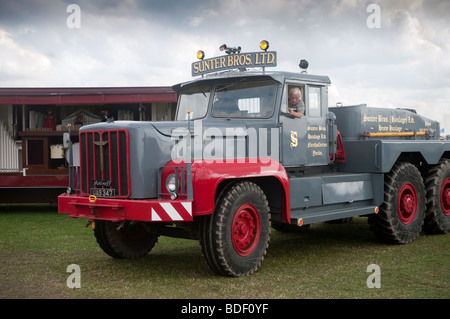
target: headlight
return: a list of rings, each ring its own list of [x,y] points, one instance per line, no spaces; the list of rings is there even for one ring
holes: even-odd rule
[[[175,192],[177,188],[177,183],[178,185],[176,178],[174,174],[171,174],[167,177],[166,182],[166,188],[170,194]]]

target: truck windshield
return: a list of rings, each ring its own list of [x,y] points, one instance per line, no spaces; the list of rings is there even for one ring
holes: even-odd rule
[[[210,85],[203,85],[205,86],[192,87],[187,89],[182,92],[179,99],[177,119],[179,121],[186,120],[188,119],[188,115],[187,111],[190,111],[190,119],[197,119],[201,118],[205,116],[208,108],[208,104],[210,95]]]
[[[251,118],[262,118],[271,116],[273,114],[276,94],[276,83],[273,81],[261,81],[255,82],[241,81],[239,82],[229,83],[218,85],[215,89],[212,111],[212,115],[216,117],[228,117]]]

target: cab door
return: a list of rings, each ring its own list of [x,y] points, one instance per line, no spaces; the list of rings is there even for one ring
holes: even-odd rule
[[[325,87],[289,82],[285,84],[283,95],[280,115],[281,131],[281,159],[283,166],[288,167],[311,165],[324,165],[328,164],[329,160],[327,122],[325,109],[326,110],[324,94]],[[300,118],[293,118],[287,111],[288,95],[289,89],[295,86],[301,87],[302,96],[305,106],[305,114]]]

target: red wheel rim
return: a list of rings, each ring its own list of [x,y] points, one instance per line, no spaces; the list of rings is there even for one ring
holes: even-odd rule
[[[247,256],[251,254],[255,249],[258,243],[260,235],[260,218],[257,209],[253,205],[249,204],[245,204],[240,206],[235,215],[232,222],[232,232],[231,236],[234,249],[239,255],[243,256]]]
[[[450,216],[450,178],[447,178],[442,185],[440,194],[440,198],[441,206],[442,210],[445,215]]]
[[[397,203],[397,210],[400,221],[404,224],[408,225],[413,221],[417,211],[418,203],[416,192],[414,186],[409,183],[405,183],[402,187],[399,192]]]

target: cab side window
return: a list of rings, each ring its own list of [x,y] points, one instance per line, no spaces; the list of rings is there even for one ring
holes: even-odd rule
[[[308,96],[307,111],[309,116],[312,117],[321,117],[321,87],[308,86]]]
[[[281,108],[282,113],[288,113],[288,109],[290,106],[289,96],[292,91],[292,89],[298,88],[300,92],[300,99],[304,104],[305,102],[305,98],[304,100],[305,94],[305,88],[303,85],[299,84],[286,84],[283,93]],[[306,114],[306,110],[305,109],[304,115]]]

